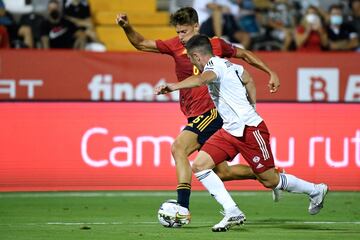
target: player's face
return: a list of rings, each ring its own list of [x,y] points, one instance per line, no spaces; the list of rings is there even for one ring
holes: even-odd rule
[[[198,24],[193,24],[195,25],[176,25],[175,28],[176,31],[178,36],[181,43],[185,45],[188,40],[193,36],[197,34],[198,34],[199,26]]]
[[[200,71],[203,71],[203,66],[201,65],[199,56],[195,53],[196,54],[192,53],[188,53],[188,56],[192,64],[197,67]]]

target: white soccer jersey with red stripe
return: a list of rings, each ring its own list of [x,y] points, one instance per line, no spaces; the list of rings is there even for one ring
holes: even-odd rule
[[[223,128],[232,135],[238,137],[243,136],[243,132],[246,125],[257,127],[263,120],[258,114],[248,100],[247,96],[247,92],[241,78],[244,70],[243,66],[232,63],[226,59],[216,57],[212,57],[208,62],[203,71],[212,71],[217,75],[217,79],[208,84],[209,92],[216,107],[224,122]]]

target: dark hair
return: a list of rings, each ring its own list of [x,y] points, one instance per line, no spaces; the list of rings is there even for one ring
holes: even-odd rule
[[[195,9],[191,7],[183,7],[178,10],[173,14],[170,17],[170,21],[171,25],[175,26],[178,25],[192,25],[198,23],[198,15]]]
[[[57,0],[49,0],[48,2],[48,6],[49,5],[53,3],[58,4],[56,5],[60,5],[60,2]]]
[[[330,13],[333,9],[337,9],[343,11],[343,5],[339,4],[332,4],[329,8],[328,12]]]
[[[351,10],[352,8],[353,5],[351,5],[355,2],[360,1],[360,0],[350,0],[348,4],[348,6]]]
[[[201,53],[204,54],[209,54],[213,55],[213,53],[211,43],[208,37],[208,36],[201,34],[197,34],[190,38],[186,44],[186,48],[189,53],[195,50],[195,49]]]

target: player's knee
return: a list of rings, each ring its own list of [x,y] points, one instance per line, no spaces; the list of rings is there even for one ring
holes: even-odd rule
[[[276,187],[277,185],[277,183],[276,182],[271,180],[266,180],[268,181],[261,181],[261,182],[264,187],[272,189]]]
[[[171,151],[173,156],[175,156],[179,153],[185,151],[183,146],[184,145],[179,142],[181,141],[179,141],[175,139],[175,140],[171,146]]]
[[[205,165],[199,163],[195,161],[194,161],[191,167],[193,172],[196,173],[207,169],[205,166]]]

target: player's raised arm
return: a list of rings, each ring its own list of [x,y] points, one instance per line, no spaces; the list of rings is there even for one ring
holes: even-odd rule
[[[140,33],[136,32],[129,22],[128,17],[125,13],[119,13],[116,18],[116,23],[121,27],[122,27],[128,39],[133,46],[137,49],[142,51],[151,52],[160,52],[157,48],[155,40],[149,40],[144,38]]]
[[[263,61],[250,51],[244,49],[236,48],[236,57],[242,59],[251,65],[269,74],[270,78],[268,85],[270,92],[273,93],[277,92],[277,91],[280,86],[280,82],[278,77],[276,73],[267,66]]]

